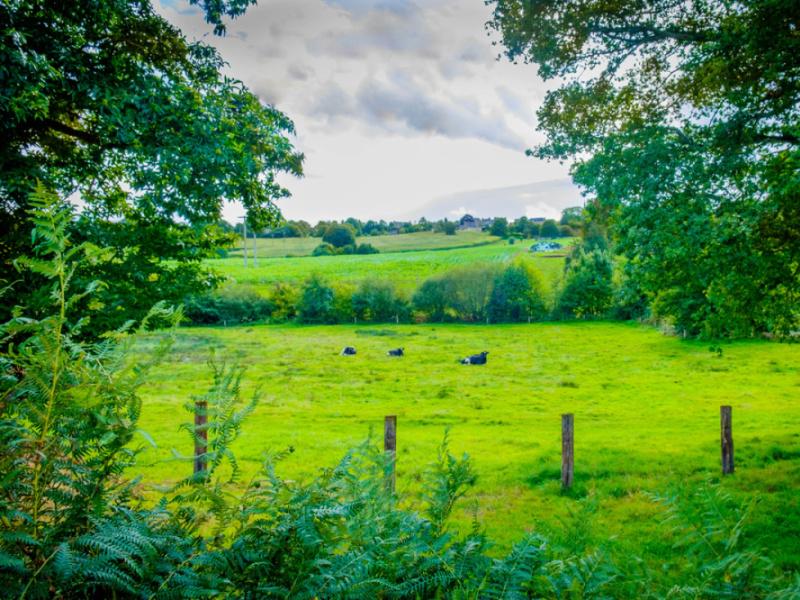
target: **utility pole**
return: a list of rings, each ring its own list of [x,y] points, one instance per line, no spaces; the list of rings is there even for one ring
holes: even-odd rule
[[[242,219],[243,229],[243,242],[242,247],[244,262],[245,269],[248,265],[247,254],[247,233],[246,220],[246,216],[239,218]]]
[[[257,246],[256,244],[257,240],[257,236],[255,231],[253,231],[253,252],[252,257],[253,267],[257,269]]]

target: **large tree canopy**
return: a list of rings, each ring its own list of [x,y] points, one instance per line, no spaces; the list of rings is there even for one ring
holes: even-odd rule
[[[763,329],[784,332],[797,328],[800,296],[800,6],[795,0],[754,0],[745,2],[714,0],[488,0],[494,10],[489,28],[500,32],[507,57],[536,63],[543,78],[559,80],[537,113],[547,141],[530,152],[541,158],[574,161],[573,176],[588,192],[596,219],[608,219],[631,274],[647,295],[656,314],[670,319],[683,331],[711,335],[748,335]]]
[[[78,199],[83,206],[74,236],[113,249],[113,253],[82,275],[107,281],[104,316],[120,315],[97,328],[112,326],[114,321],[143,314],[157,298],[179,300],[187,292],[215,282],[198,261],[227,239],[217,226],[223,201],[241,201],[254,228],[272,224],[279,213],[273,201],[289,194],[275,179],[281,171],[300,175],[302,159],[286,137],[294,130],[290,119],[272,107],[263,104],[240,82],[220,74],[224,62],[212,47],[192,42],[152,10],[149,0],[86,0],[79,2],[16,0],[0,3],[0,191],[0,279],[13,280],[12,258],[28,251],[30,237],[25,216],[28,195],[38,181],[66,197]],[[253,0],[191,0],[199,4],[216,33],[224,33],[223,18],[239,16]]]

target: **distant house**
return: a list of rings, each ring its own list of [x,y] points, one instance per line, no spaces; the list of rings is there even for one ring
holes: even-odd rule
[[[479,229],[481,225],[479,221],[469,214],[465,214],[460,218],[459,225],[460,229]]]
[[[543,217],[534,217],[529,219],[530,222],[538,223],[539,224],[543,223],[546,219]]]

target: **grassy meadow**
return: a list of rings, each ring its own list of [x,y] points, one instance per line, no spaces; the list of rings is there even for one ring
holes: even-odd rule
[[[449,236],[442,233],[422,232],[404,234],[357,237],[357,244],[369,243],[381,252],[387,253],[475,246],[497,242],[501,239],[480,231],[470,230],[459,230],[455,235]],[[310,256],[315,247],[323,241],[316,237],[305,237],[303,238],[259,238],[255,240],[257,258],[277,258]],[[243,258],[242,239],[240,238],[237,245],[228,251],[228,256]],[[252,256],[253,240],[248,238],[247,245],[248,258]]]
[[[464,231],[452,236],[428,232],[360,238],[359,242],[369,242],[381,250],[381,254],[327,256],[313,257],[307,255],[319,242],[319,238],[258,239],[259,256],[268,256],[272,258],[259,258],[255,267],[251,261],[245,268],[240,252],[234,250],[228,258],[206,260],[207,265],[230,277],[231,285],[246,285],[264,294],[275,281],[302,282],[315,272],[335,282],[356,284],[367,277],[386,278],[394,282],[398,290],[409,295],[428,277],[462,265],[477,262],[505,262],[520,254],[528,254],[534,240],[524,240],[513,245],[484,233]],[[538,253],[532,258],[548,284],[552,285],[558,278],[563,268],[563,252]],[[285,256],[286,252],[280,248],[292,247],[300,249],[310,245],[304,256]],[[558,240],[566,246],[574,242],[571,238]]]
[[[373,434],[375,443],[381,443],[383,415],[398,415],[398,491],[407,498],[419,492],[419,471],[431,461],[447,429],[453,453],[468,452],[474,459],[479,481],[457,515],[463,527],[469,527],[474,509],[489,535],[505,550],[528,529],[585,537],[656,561],[673,551],[669,527],[659,524],[664,514],[650,494],[670,495],[720,480],[719,405],[732,404],[737,472],[721,481],[723,488],[738,499],[757,498],[748,532],[779,567],[800,568],[800,345],[750,340],[723,344],[721,355],[710,351],[707,343],[684,341],[639,324],[570,322],[523,325],[261,326],[225,328],[181,328],[173,347],[145,389],[141,426],[158,444],[144,451],[137,469],[147,484],[171,483],[190,473],[191,463],[174,459],[172,449],[189,456],[193,445],[178,424],[192,420],[183,405],[210,386],[209,355],[245,366],[244,397],[259,391],[261,400],[235,449],[246,477],[256,472],[266,452],[294,449],[278,468],[283,477],[302,480],[333,464],[350,448]],[[576,486],[567,494],[560,490],[560,414],[575,413]],[[488,349],[489,363],[483,367],[457,365],[458,357]],[[153,333],[140,338],[136,351],[146,354],[164,333]],[[408,356],[390,359],[387,349],[403,346]],[[358,348],[356,357],[338,356],[344,344]]]

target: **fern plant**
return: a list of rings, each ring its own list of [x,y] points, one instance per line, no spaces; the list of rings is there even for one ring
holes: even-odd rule
[[[4,593],[24,597],[44,597],[90,580],[113,589],[130,590],[131,579],[125,573],[137,573],[133,562],[122,558],[111,560],[115,546],[97,540],[118,517],[113,511],[129,503],[132,483],[122,475],[135,459],[134,441],[141,405],[136,389],[143,383],[148,366],[159,359],[156,351],[149,364],[130,364],[127,360],[129,325],[94,342],[80,341],[80,333],[88,318],[72,320],[67,316],[78,303],[89,300],[102,284],[95,281],[82,290],[72,290],[73,275],[80,261],[92,260],[100,251],[88,245],[72,245],[66,232],[73,215],[72,209],[39,187],[31,197],[31,218],[35,255],[18,259],[19,268],[31,269],[47,280],[48,315],[37,319],[26,316],[18,308],[10,321],[0,326],[0,372],[0,473],[0,582]],[[148,317],[177,320],[181,315],[157,305]],[[108,560],[101,566],[100,556]]]

